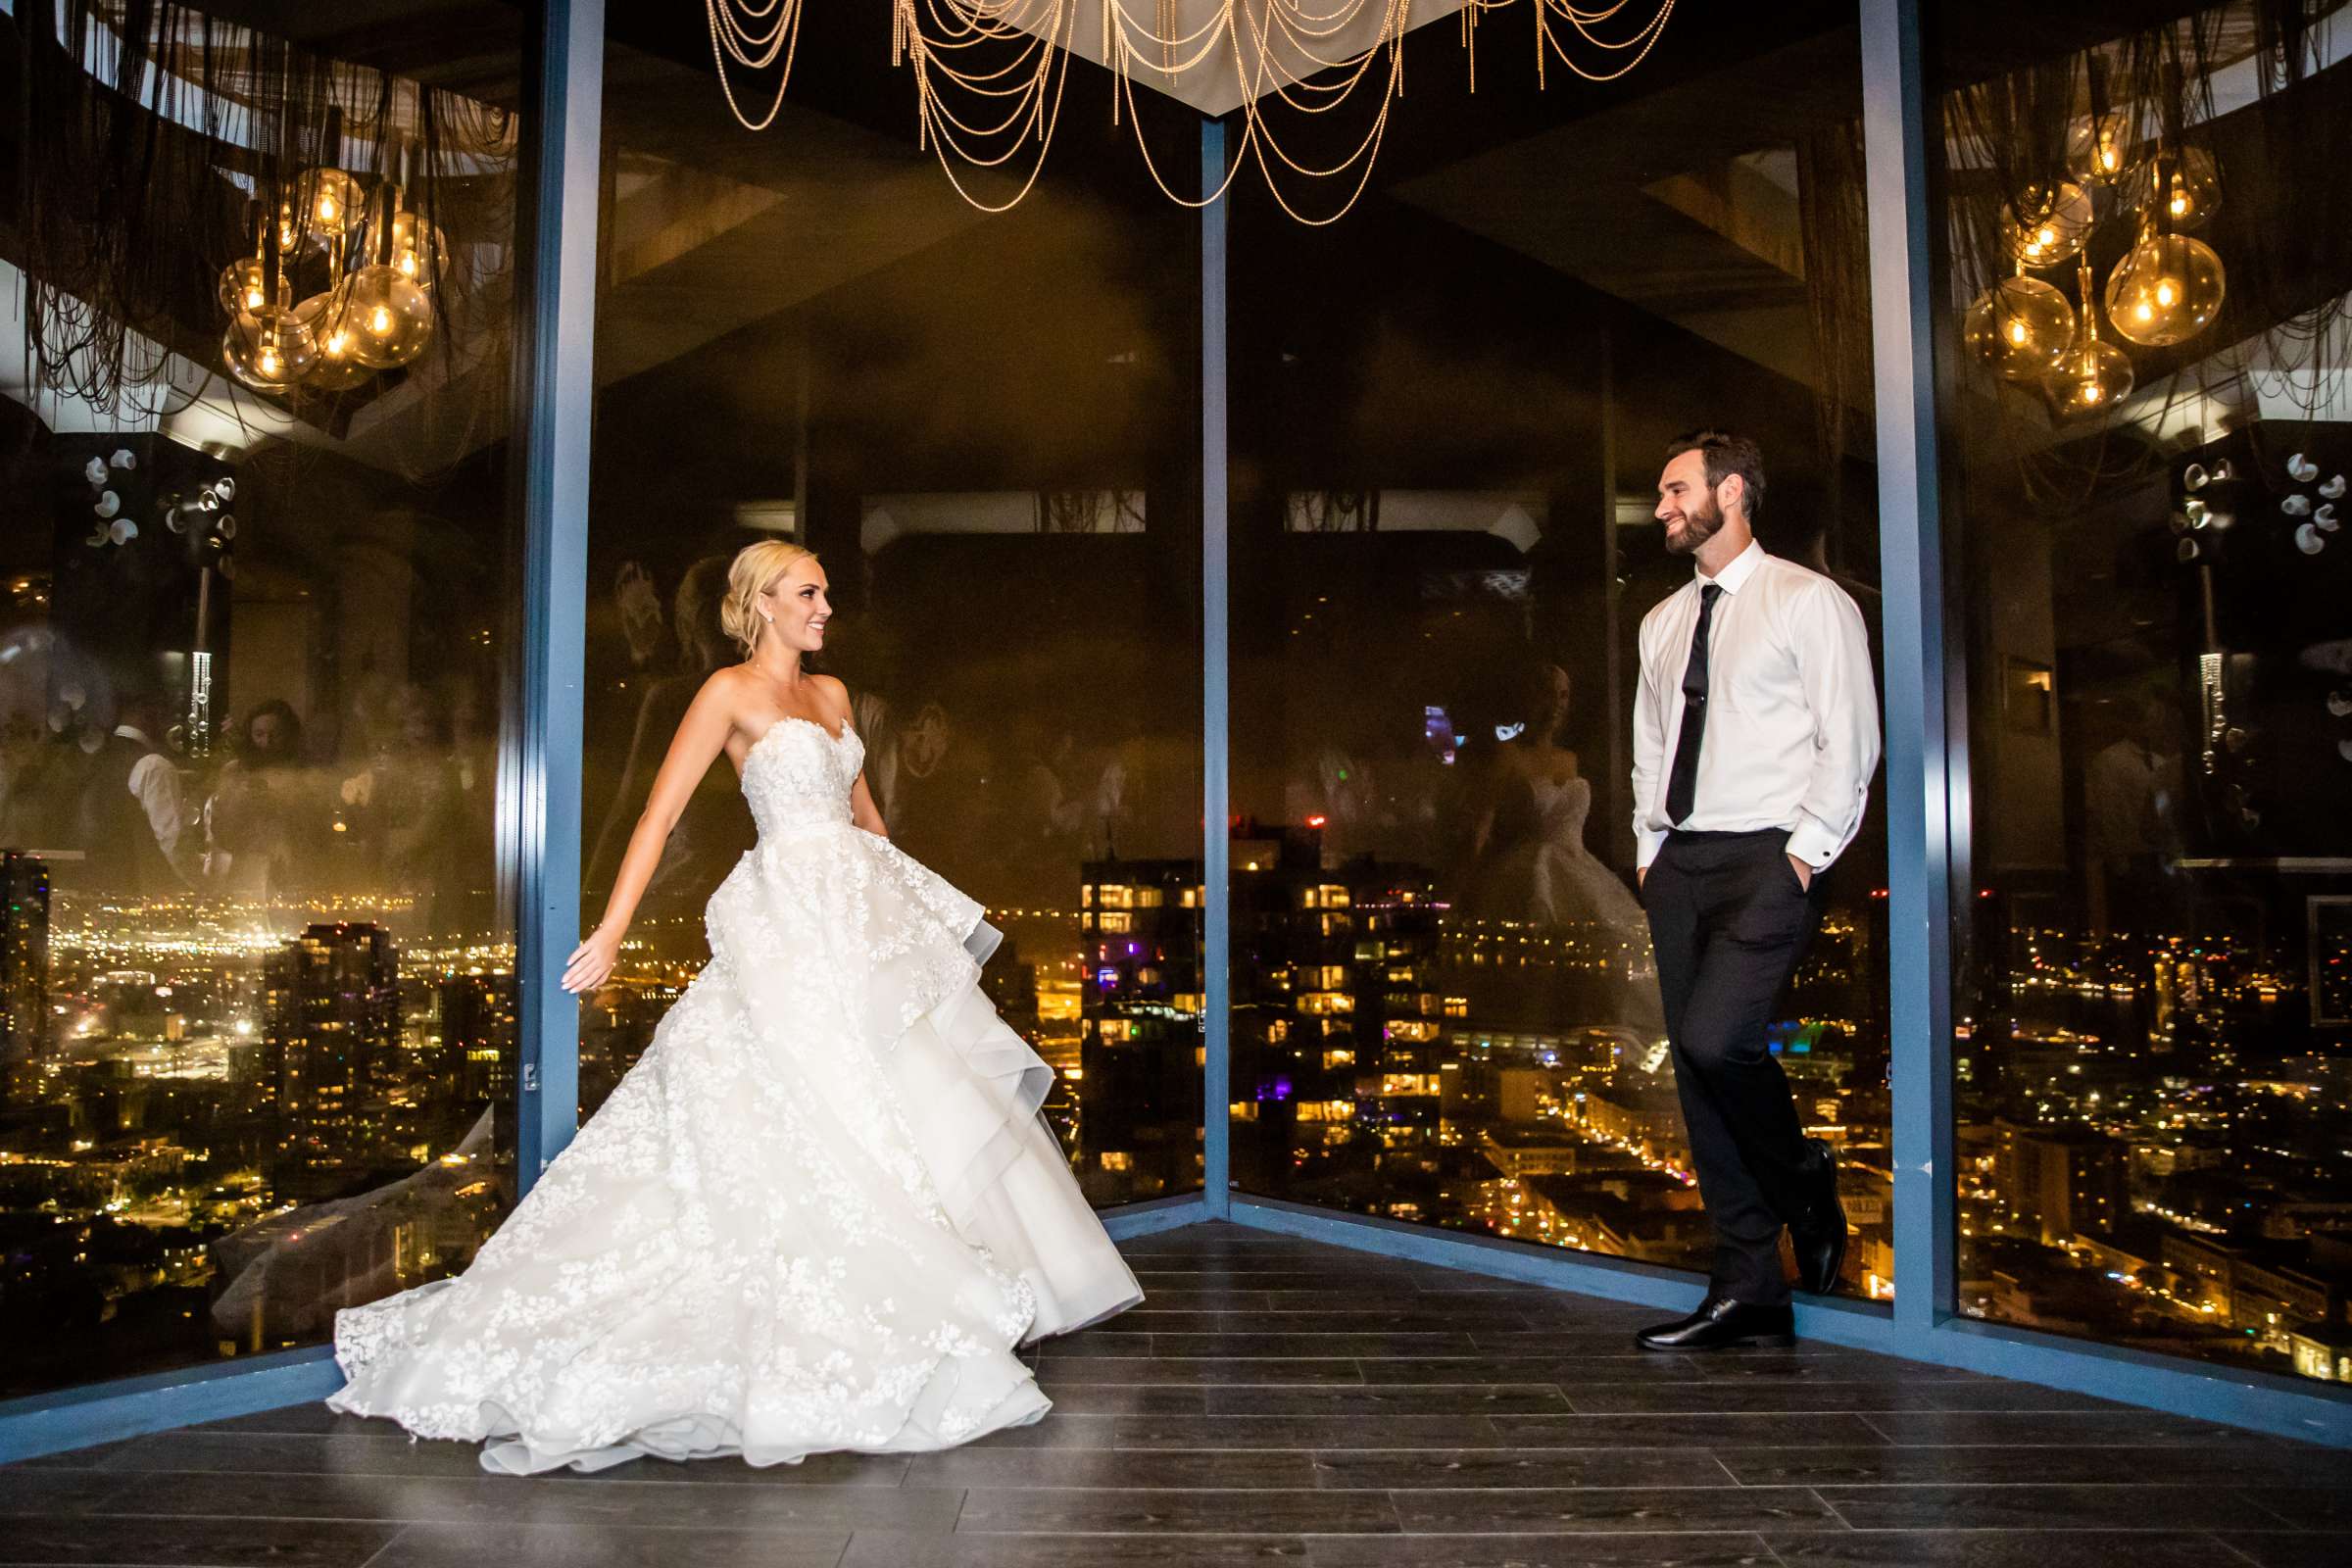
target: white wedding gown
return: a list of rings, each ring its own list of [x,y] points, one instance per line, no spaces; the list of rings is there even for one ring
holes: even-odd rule
[[[1053,1072],[997,1014],[978,986],[979,961],[998,940],[976,903],[882,838],[852,825],[849,799],[864,751],[858,733],[786,718],[753,744],[741,779],[760,835],[706,907],[711,959],[666,1014],[643,1057],[461,1276],[337,1314],[334,1348],[349,1384],[327,1401],[338,1410],[392,1419],[418,1436],[482,1442],[489,1470],[595,1469],[646,1454],[679,1459],[736,1452],[755,1465],[796,1461],[811,1452],[931,1450],[1039,1419],[1050,1405],[1014,1348],[1114,1314],[1142,1298],[1136,1282],[1083,1198],[1039,1108]]]
[[[1498,851],[1466,901],[1466,911],[1478,917],[1516,921],[1544,927],[1586,927],[1605,935],[1617,947],[1618,956],[1611,966],[1611,1022],[1654,1034],[1663,1032],[1663,1017],[1645,913],[1620,877],[1587,848],[1584,835],[1594,792],[1589,778],[1528,780],[1522,804],[1522,835]]]

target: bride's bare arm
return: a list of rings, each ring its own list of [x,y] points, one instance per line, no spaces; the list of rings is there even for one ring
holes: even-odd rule
[[[632,833],[599,925],[572,954],[563,982],[565,990],[578,994],[602,984],[615,962],[618,948],[672,832],[695,790],[724,747],[735,721],[731,677],[723,670],[707,680],[684,714],[655,779],[645,807]]]

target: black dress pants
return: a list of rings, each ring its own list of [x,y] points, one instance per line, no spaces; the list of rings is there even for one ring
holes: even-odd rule
[[[1671,833],[1646,873],[1642,886],[1681,1103],[1701,1196],[1717,1240],[1711,1279],[1717,1292],[1748,1303],[1779,1304],[1790,1295],[1778,1249],[1783,1226],[1805,1213],[1818,1178],[1817,1157],[1802,1131],[1786,1075],[1767,1045],[1766,1029],[1776,1000],[1817,929],[1820,906],[1786,855],[1787,831],[1751,833]]]

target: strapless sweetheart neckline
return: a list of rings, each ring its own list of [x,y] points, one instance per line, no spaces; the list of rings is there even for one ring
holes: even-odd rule
[[[788,724],[804,724],[815,730],[832,744],[839,747],[846,739],[855,737],[856,731],[846,722],[839,734],[829,730],[820,722],[799,715],[783,715],[770,724],[746,751],[743,771],[748,772],[752,758],[757,754]]]

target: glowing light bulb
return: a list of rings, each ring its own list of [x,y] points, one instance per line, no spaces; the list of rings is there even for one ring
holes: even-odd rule
[[[258,283],[248,286],[243,299],[243,308],[248,312],[259,310],[266,302],[266,296]]]
[[[2220,257],[2204,242],[2180,234],[2150,234],[2121,260],[2107,280],[2105,307],[2119,334],[2147,348],[2179,344],[2202,331],[2218,314],[2226,294],[2227,278]]]
[[[2084,404],[2095,404],[2101,402],[2103,395],[2103,388],[2097,380],[2083,380],[2079,386],[2079,396]]]
[[[273,346],[265,345],[256,358],[256,368],[265,376],[273,379],[278,377],[282,369],[282,360]]]
[[[428,296],[391,265],[375,265],[359,270],[342,286],[342,318],[356,321],[359,327],[349,350],[353,359],[372,368],[381,369],[409,364],[424,352],[434,331],[434,313]]]
[[[2068,260],[2080,250],[2096,220],[2096,209],[2087,191],[2078,183],[2066,181],[2053,186],[2029,185],[2020,190],[2016,198],[2002,210],[2003,228],[2010,254],[2035,268]]]
[[[1979,296],[1969,309],[1964,322],[1964,342],[1979,360],[2004,377],[2035,383],[2059,362],[2073,338],[2076,326],[2074,309],[2055,287],[2036,278],[2021,275],[2004,280]]]
[[[339,211],[336,202],[330,197],[321,196],[317,208],[317,215],[321,222],[333,222]]]

